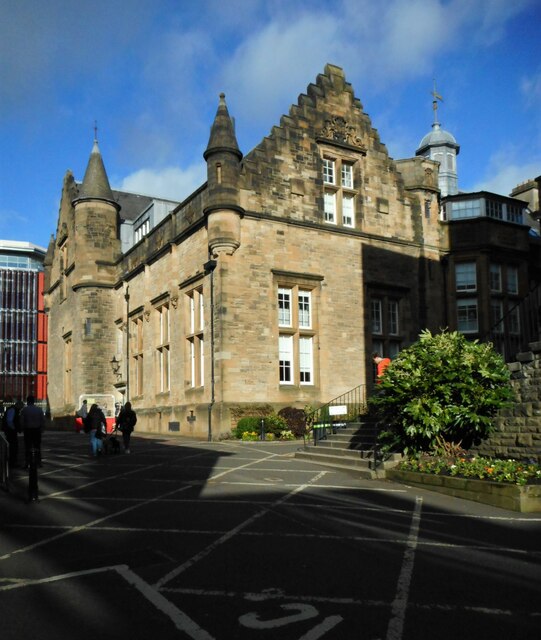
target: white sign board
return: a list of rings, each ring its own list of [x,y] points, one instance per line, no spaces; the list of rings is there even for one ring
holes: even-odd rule
[[[343,415],[347,414],[347,406],[345,405],[338,405],[332,406],[333,405],[329,406],[329,415]]]

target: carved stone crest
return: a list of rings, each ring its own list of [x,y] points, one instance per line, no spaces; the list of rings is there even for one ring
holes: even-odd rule
[[[364,148],[361,139],[357,134],[355,127],[351,125],[341,116],[336,116],[326,120],[323,129],[319,132],[319,137],[341,143],[347,144],[355,147]]]

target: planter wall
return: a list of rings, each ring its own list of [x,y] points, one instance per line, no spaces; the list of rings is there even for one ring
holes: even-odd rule
[[[386,471],[386,479],[460,498],[478,502],[509,510],[525,513],[541,513],[541,484],[520,486],[516,485],[469,478],[460,478],[391,469]]]

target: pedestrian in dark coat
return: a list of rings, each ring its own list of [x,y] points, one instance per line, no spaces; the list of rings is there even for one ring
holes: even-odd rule
[[[120,430],[122,434],[125,453],[130,453],[130,443],[131,433],[133,432],[137,419],[136,413],[132,408],[131,403],[127,402],[121,410],[116,419],[116,428]]]
[[[21,431],[20,422],[20,410],[24,404],[20,401],[9,406],[5,411],[2,423],[2,429],[9,444],[9,458],[8,462],[10,467],[13,468],[17,466],[18,462],[18,452],[19,446],[18,439],[18,435]]]
[[[90,434],[91,454],[95,457],[102,453],[103,439],[106,434],[106,418],[101,408],[96,403],[92,404],[88,413],[84,421],[84,428],[85,432]]]
[[[34,404],[35,400],[34,396],[30,395],[27,398],[27,405],[22,408],[20,414],[20,423],[22,428],[25,446],[25,457],[26,467],[30,467],[31,453],[33,449],[37,451],[37,461],[41,467],[41,443],[42,433],[45,427],[45,417],[42,409],[38,407]]]

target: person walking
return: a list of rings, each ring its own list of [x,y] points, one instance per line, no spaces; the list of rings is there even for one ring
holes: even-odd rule
[[[106,418],[101,408],[95,403],[91,405],[91,407],[84,421],[85,431],[90,434],[91,453],[95,457],[102,453],[103,439],[106,433]]]
[[[20,423],[23,433],[25,448],[25,468],[29,468],[31,459],[31,454],[32,450],[37,450],[37,461],[39,466],[41,466],[41,445],[42,433],[45,427],[45,417],[43,411],[34,404],[36,399],[30,394],[27,398],[27,404],[20,410]]]
[[[9,444],[9,456],[8,463],[10,468],[15,468],[18,463],[18,452],[19,448],[18,435],[21,430],[19,420],[20,409],[24,406],[22,402],[20,401],[11,405],[5,410],[2,423],[2,429]]]
[[[130,453],[130,439],[136,423],[137,421],[137,417],[136,413],[132,408],[131,403],[127,402],[120,412],[116,419],[116,428],[120,430],[122,434],[125,453]]]

